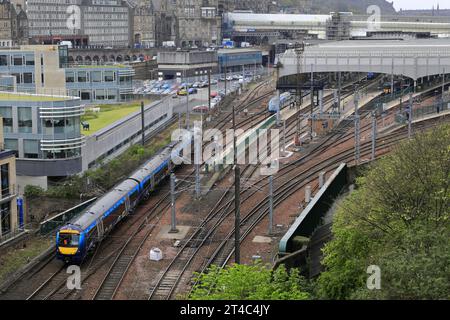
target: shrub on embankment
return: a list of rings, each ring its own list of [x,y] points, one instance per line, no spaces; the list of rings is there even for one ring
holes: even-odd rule
[[[450,124],[442,125],[402,143],[389,155],[376,162],[363,177],[357,180],[357,189],[344,202],[335,215],[333,229],[334,239],[325,246],[323,260],[326,270],[320,276],[316,284],[316,294],[319,298],[334,299],[450,299]],[[367,268],[372,265],[380,267],[381,289],[369,290],[367,286],[368,275]]]

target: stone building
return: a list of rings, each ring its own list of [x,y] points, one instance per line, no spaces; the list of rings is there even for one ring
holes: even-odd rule
[[[22,44],[26,44],[28,40],[28,23],[26,14],[22,8],[23,7],[19,4],[14,5],[10,0],[0,0],[0,47],[9,47],[16,46]]]
[[[240,10],[248,10],[254,13],[268,13],[272,5],[272,1],[268,0],[219,0],[218,7],[220,13],[226,12],[230,12]]]
[[[71,41],[75,46],[92,45],[101,46],[126,47],[132,44],[132,20],[132,5],[128,1],[118,0],[67,0],[63,1],[47,0],[27,0],[25,9],[29,20],[29,35],[38,43],[43,43],[52,44],[64,40]]]
[[[178,47],[197,47],[213,45],[220,42],[221,19],[218,10],[218,0],[150,0],[152,1],[141,0],[134,10],[134,37],[135,43],[144,46],[153,45],[158,47],[162,46],[164,42],[172,42]]]

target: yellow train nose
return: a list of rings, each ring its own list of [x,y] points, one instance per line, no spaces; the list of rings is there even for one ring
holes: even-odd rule
[[[78,249],[77,247],[71,248],[63,247],[59,247],[59,252],[63,255],[75,255]]]

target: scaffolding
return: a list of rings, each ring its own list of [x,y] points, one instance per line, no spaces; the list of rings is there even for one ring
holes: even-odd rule
[[[349,18],[351,15],[344,13],[338,12],[336,13],[332,13],[331,18],[327,20],[326,31],[326,35],[328,40],[349,40],[351,36],[350,35],[350,31],[351,23]]]

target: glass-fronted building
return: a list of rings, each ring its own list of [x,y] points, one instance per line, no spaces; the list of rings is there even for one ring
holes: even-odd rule
[[[79,97],[84,103],[113,103],[121,101],[126,101],[132,99],[133,89],[133,84],[134,68],[118,65],[113,66],[78,66],[65,69],[65,77],[67,91],[68,95]]]
[[[7,92],[0,92],[0,114],[2,118],[5,148],[14,151],[17,158],[17,176],[40,177],[42,181],[36,184],[46,187],[47,177],[62,177],[82,172],[81,149],[84,143],[84,138],[81,134],[80,123],[80,117],[84,112],[84,106],[78,97],[54,96]]]
[[[23,46],[18,50],[0,50],[0,75],[12,75],[15,79],[13,86],[0,81],[0,91],[14,91],[54,95],[64,95],[80,97],[84,103],[114,103],[129,100],[133,91],[132,81],[135,73],[133,67],[122,65],[76,66],[68,66],[68,46],[47,45],[49,46]]]

